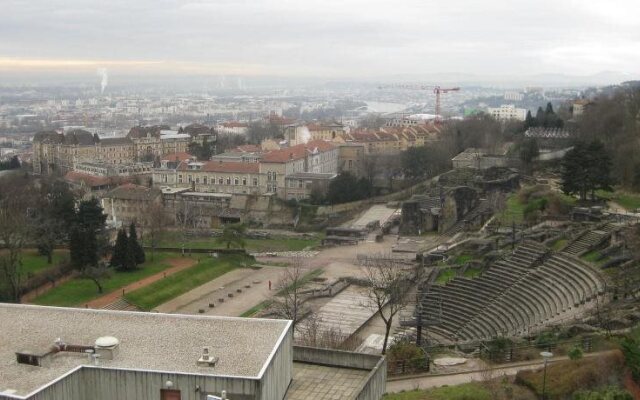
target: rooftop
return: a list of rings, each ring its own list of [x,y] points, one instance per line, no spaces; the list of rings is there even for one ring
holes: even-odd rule
[[[177,169],[180,171],[198,171],[207,172],[230,173],[259,173],[259,166],[257,163],[235,162],[234,161],[226,162],[219,160],[217,161],[209,161],[197,163],[188,163],[184,162],[179,165]]]
[[[272,163],[285,163],[291,160],[296,160],[304,158],[307,154],[313,154],[325,152],[335,149],[336,145],[323,140],[314,140],[307,143],[272,151],[264,155],[262,159],[263,162]]]
[[[0,304],[0,319],[5,322],[0,325],[0,392],[10,389],[15,390],[15,395],[24,396],[37,390],[77,368],[88,364],[86,355],[79,353],[59,353],[53,356],[50,366],[36,367],[17,363],[15,352],[27,350],[48,350],[57,338],[61,338],[67,344],[92,346],[98,337],[113,336],[120,340],[119,351],[113,360],[100,360],[100,367],[107,368],[161,371],[218,376],[249,377],[259,377],[290,327],[290,321],[257,319],[114,311],[48,307],[28,305]],[[204,346],[210,346],[212,355],[220,359],[214,367],[204,367],[196,364]]]

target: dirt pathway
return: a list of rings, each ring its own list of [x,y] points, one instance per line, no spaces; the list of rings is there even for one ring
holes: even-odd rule
[[[152,275],[141,280],[128,285],[122,288],[86,303],[87,308],[102,308],[118,300],[123,294],[149,285],[167,276],[169,276],[193,266],[197,261],[190,258],[176,258],[172,259],[167,259],[166,262],[171,265],[171,267],[159,273]]]

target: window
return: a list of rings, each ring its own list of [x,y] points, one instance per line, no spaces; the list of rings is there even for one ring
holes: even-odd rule
[[[243,178],[242,181],[242,185],[245,186],[247,185],[247,178]]]
[[[192,181],[192,175],[188,175],[188,182],[191,183]]]
[[[232,178],[228,177],[226,179],[226,184],[229,185],[231,184],[231,179]]]
[[[219,177],[218,183],[221,185],[223,185],[224,182],[222,176],[220,179]]]
[[[195,180],[198,185],[200,182],[200,178],[198,177],[197,176]]]
[[[234,185],[238,185],[239,184],[239,180],[236,176],[236,178],[234,178]]]
[[[207,178],[205,175],[203,178],[203,184],[207,185],[205,184],[207,184]]]
[[[270,181],[272,180],[272,175],[270,170],[267,174],[267,180]]]
[[[183,177],[182,175],[178,175],[178,182],[181,183],[183,182]]]
[[[258,186],[258,178],[253,178],[253,186]]]
[[[303,188],[303,180],[298,180],[298,186],[299,188]]]

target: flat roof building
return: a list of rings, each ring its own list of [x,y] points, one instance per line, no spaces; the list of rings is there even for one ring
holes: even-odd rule
[[[229,400],[276,400],[305,398],[379,400],[384,392],[386,375],[385,357],[293,346],[291,321],[286,320],[169,314],[49,307],[0,303],[0,399],[57,400],[206,400],[208,395],[220,396],[224,390]],[[331,383],[323,379],[328,373],[333,377]],[[342,393],[332,385],[342,384]]]

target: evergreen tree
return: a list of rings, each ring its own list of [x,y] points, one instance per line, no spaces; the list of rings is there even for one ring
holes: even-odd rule
[[[537,126],[536,125],[536,121],[533,117],[530,110],[528,110],[526,115],[525,122],[525,130],[529,128]]]
[[[18,169],[22,166],[21,165],[20,161],[17,155],[11,158],[9,164],[9,169]]]
[[[128,242],[126,231],[123,228],[118,231],[115,246],[114,246],[110,263],[111,266],[118,269],[124,269],[126,255]]]
[[[97,199],[93,198],[90,200],[82,201],[79,205],[73,226],[71,230],[70,250],[72,263],[75,268],[82,270],[87,267],[97,265],[99,257],[104,251],[105,243],[104,226],[106,219],[102,208],[99,204]]]
[[[594,141],[588,145],[583,142],[579,142],[564,157],[562,163],[562,190],[567,194],[578,194],[581,200],[586,200],[589,192],[594,199],[596,190],[611,190],[611,184],[612,184],[610,172],[611,166],[611,159],[609,155],[605,150],[604,145],[598,141]]]
[[[131,222],[129,229],[129,237],[128,239],[131,245],[134,250],[134,254],[135,260],[137,265],[141,264],[145,262],[145,255],[144,250],[140,244],[139,245],[135,224]]]
[[[546,107],[545,114],[548,115],[555,115],[555,113],[553,109],[552,103],[550,102],[548,102]]]
[[[585,143],[579,141],[571,150],[566,153],[562,161],[562,179],[561,188],[564,193],[569,195],[578,194],[581,200],[585,200],[586,196],[589,178],[585,163],[588,156]]]
[[[527,138],[521,143],[520,148],[520,158],[524,165],[528,171],[534,159],[539,155],[539,147],[536,138]]]
[[[595,190],[601,190],[612,191],[611,170],[611,158],[605,148],[604,144],[601,141],[597,140],[590,143],[587,148],[588,158],[586,167],[588,168],[588,175],[590,179],[589,183],[592,200],[595,200]]]
[[[536,126],[541,127],[545,126],[545,113],[541,106],[539,107],[537,111],[535,119],[536,125]]]
[[[132,271],[137,268],[136,255],[137,250],[136,249],[136,244],[128,238],[127,240],[123,263],[123,270],[128,271]]]

